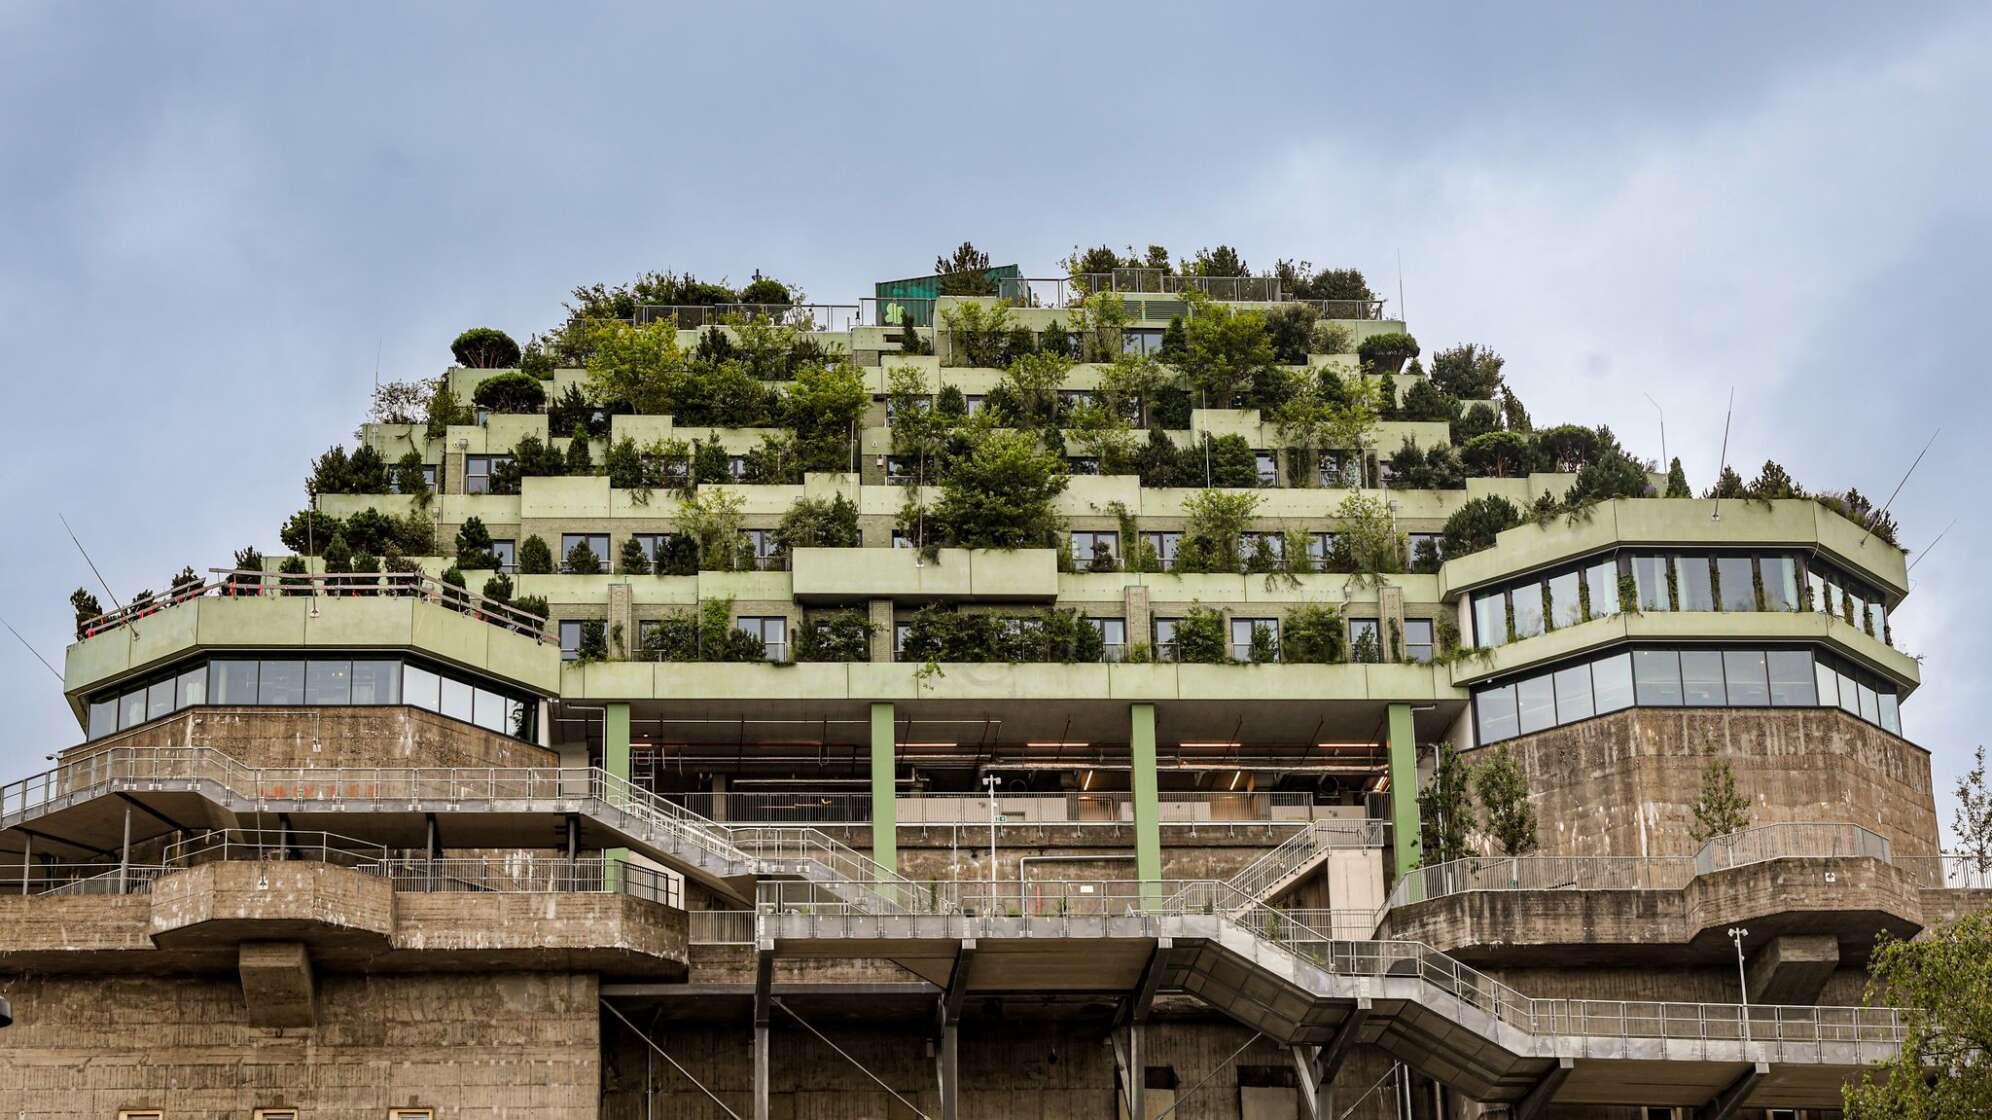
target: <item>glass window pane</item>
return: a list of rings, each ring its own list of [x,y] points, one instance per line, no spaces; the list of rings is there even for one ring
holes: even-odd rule
[[[1891,733],[1901,735],[1898,697],[1893,692],[1883,691],[1877,694],[1877,701],[1880,726]]]
[[[1676,652],[1671,650],[1639,650],[1632,653],[1637,701],[1641,706],[1679,706],[1683,702],[1679,658]]]
[[[345,706],[351,704],[351,662],[347,660],[314,660],[308,663],[306,678],[306,703],[313,705],[328,705]]]
[[[1546,729],[1555,725],[1556,715],[1553,678],[1548,674],[1518,681],[1516,689],[1519,723],[1519,731],[1524,734]]]
[[[146,719],[156,719],[171,714],[174,707],[175,679],[169,678],[151,684],[147,689],[147,704]]]
[[[474,688],[467,683],[449,678],[443,678],[441,682],[441,714],[467,722],[472,720],[474,712]]]
[[[1683,684],[1683,702],[1688,706],[1722,706],[1725,702],[1723,658],[1720,651],[1695,650],[1680,652],[1681,672]]]
[[[1702,556],[1674,557],[1674,566],[1679,606],[1682,611],[1711,611],[1715,609],[1713,583],[1709,558]]]
[[[146,694],[145,689],[141,688],[122,695],[120,702],[120,710],[119,725],[121,729],[131,728],[145,722]]]
[[[1632,557],[1630,562],[1635,582],[1639,609],[1644,612],[1663,612],[1670,609],[1667,574],[1667,557],[1654,555],[1641,555]]]
[[[305,685],[305,662],[301,660],[265,660],[261,664],[257,703],[268,705],[300,705],[304,703]]]
[[[1807,582],[1813,597],[1813,608],[1817,613],[1832,614],[1833,610],[1830,601],[1829,587],[1818,567],[1814,566],[1807,569]]]
[[[1749,556],[1721,556],[1716,559],[1717,571],[1721,584],[1722,610],[1732,612],[1755,611],[1756,607],[1753,564]]]
[[[257,702],[259,662],[252,660],[216,660],[209,664],[210,703],[217,705],[249,705]]]
[[[1878,640],[1884,639],[1887,633],[1885,615],[1885,609],[1882,602],[1878,600],[1871,600],[1868,604],[1868,631]]]
[[[1797,564],[1794,558],[1787,556],[1759,557],[1758,563],[1765,599],[1765,609],[1775,611],[1797,611],[1799,604],[1797,586]]]
[[[405,665],[403,676],[403,692],[404,702],[412,706],[432,711],[440,711],[440,679],[437,674],[414,665]]]
[[[1838,704],[1838,675],[1822,661],[1815,664],[1815,674],[1817,690],[1817,703],[1821,706],[1832,707]]]
[[[1859,688],[1857,683],[1849,674],[1842,672],[1836,674],[1838,679],[1838,702],[1841,709],[1856,715],[1860,715]]]
[[[1818,702],[1811,654],[1807,651],[1773,650],[1767,654],[1771,703],[1775,706],[1815,706]]]
[[[1595,714],[1590,665],[1580,665],[1555,671],[1554,677],[1557,723],[1566,724],[1587,718]]]
[[[1474,639],[1479,647],[1492,648],[1505,644],[1507,640],[1506,610],[1504,596],[1501,592],[1476,594],[1473,599]]]
[[[206,665],[202,665],[182,672],[177,679],[176,707],[183,708],[206,704],[208,672]]]
[[[1551,623],[1558,628],[1573,626],[1583,621],[1579,591],[1579,574],[1573,571],[1552,577],[1547,582],[1551,604]]]
[[[1512,588],[1510,596],[1513,612],[1515,637],[1519,640],[1543,634],[1543,607],[1542,584],[1532,582]]]
[[[1845,620],[1851,620],[1851,624],[1862,628],[1866,605],[1865,597],[1851,588],[1843,588],[1841,608],[1845,613],[1840,616]]]
[[[352,663],[352,689],[351,702],[355,705],[376,705],[399,703],[399,686],[401,679],[401,663],[391,660],[359,660]]]
[[[91,703],[89,711],[88,738],[92,740],[100,738],[115,732],[118,728],[118,704],[116,698]]]
[[[1866,684],[1858,684],[1858,703],[1860,717],[1872,723],[1878,722],[1878,711],[1876,705],[1876,692]]]
[[[1630,654],[1622,653],[1591,663],[1595,708],[1599,715],[1633,706],[1635,696]]]
[[[510,734],[521,739],[530,739],[534,736],[533,717],[535,707],[519,700],[506,698],[506,713],[507,727]]]
[[[1727,650],[1722,653],[1728,705],[1740,707],[1769,706],[1770,697],[1765,654],[1761,651],[1749,650]]]
[[[1608,560],[1588,565],[1584,572],[1590,607],[1590,617],[1596,618],[1618,613],[1616,562]]]
[[[473,690],[474,710],[473,720],[478,726],[495,731],[503,732],[507,729],[504,697],[487,689],[478,688]]]
[[[1426,619],[1406,619],[1403,624],[1405,655],[1420,663],[1429,663],[1434,655],[1434,632],[1432,620]]]
[[[1514,686],[1504,686],[1484,690],[1476,695],[1476,709],[1479,725],[1479,742],[1484,745],[1512,738],[1517,732],[1516,698]]]

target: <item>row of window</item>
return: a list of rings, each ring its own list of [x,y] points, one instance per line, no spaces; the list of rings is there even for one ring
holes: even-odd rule
[[[1237,661],[1253,661],[1255,635],[1261,635],[1257,644],[1275,661],[1279,661],[1281,619],[1274,617],[1254,618],[1236,617],[1229,620],[1230,656]],[[1127,622],[1123,617],[1086,617],[1083,621],[1094,628],[1102,639],[1102,661],[1120,661],[1126,656],[1128,645]],[[1403,623],[1404,656],[1422,663],[1430,663],[1435,651],[1435,629],[1431,619],[1406,619]],[[1183,620],[1179,617],[1158,617],[1151,621],[1151,642],[1157,660],[1174,661],[1177,648],[1177,631]],[[1381,622],[1375,618],[1351,618],[1346,621],[1347,649],[1382,649]],[[895,624],[894,659],[902,653],[911,624],[902,622]],[[1018,624],[1030,624],[1032,620],[1018,619]]]
[[[94,740],[197,706],[378,706],[406,704],[529,741],[536,737],[537,703],[533,699],[450,671],[393,657],[317,655],[306,657],[226,657],[194,662],[93,697],[88,706],[87,738]]]
[[[766,647],[766,660],[779,662],[788,660],[788,618],[784,616],[743,616],[735,619],[735,629],[760,639]],[[578,660],[586,620],[561,620],[557,625],[562,660]],[[638,620],[637,625],[637,648],[648,648],[662,625],[659,620]]]
[[[1836,707],[1900,735],[1899,702],[1894,686],[1833,656],[1802,649],[1639,648],[1535,673],[1511,682],[1474,689],[1473,703],[1477,742],[1485,745],[1631,707]]]
[[[1627,552],[1590,559],[1475,593],[1470,597],[1475,644],[1489,648],[1620,612],[1621,585],[1630,580],[1631,608],[1644,612],[1792,612],[1802,609],[1801,586],[1811,587],[1812,610],[1844,617],[1880,640],[1890,639],[1884,597],[1811,557],[1786,552]]]
[[[1076,565],[1082,568],[1102,556],[1117,568],[1121,561],[1120,532],[1112,530],[1076,531],[1069,533],[1071,554]],[[1286,558],[1287,536],[1282,532],[1250,531],[1241,534],[1240,547],[1241,558],[1248,560],[1262,551],[1283,565]],[[1184,534],[1180,531],[1141,531],[1139,540],[1153,551],[1163,571],[1175,570]],[[1330,561],[1340,534],[1326,531],[1313,531],[1306,534],[1308,558],[1312,567],[1320,570]],[[1407,533],[1406,538],[1410,557],[1440,558],[1440,535],[1435,533]]]

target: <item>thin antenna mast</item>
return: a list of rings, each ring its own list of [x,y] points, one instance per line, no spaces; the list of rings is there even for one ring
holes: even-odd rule
[[[1916,560],[1910,563],[1905,571],[1912,571],[1915,566],[1932,551],[1956,523],[1955,517],[1938,536],[1924,549],[1919,553]]]
[[[1719,508],[1721,499],[1720,490],[1723,474],[1726,470],[1726,450],[1733,413],[1733,404],[1734,390],[1732,385],[1729,397],[1729,403],[1725,418],[1725,424],[1719,468],[1716,478],[1715,491],[1715,505],[1712,511],[1712,520],[1719,520],[1720,516]]]
[[[0,624],[5,626],[28,652],[44,665],[58,680],[62,680],[62,674],[53,667],[4,617],[0,617]]]
[[[122,610],[123,605],[105,580],[63,515],[58,512],[58,518],[90,568],[112,600],[113,604],[117,609]]]
[[[1887,513],[1893,502],[1941,432],[1940,426],[1932,435],[1897,485],[1882,508],[1870,519],[1868,529],[1859,542],[1862,546],[1872,533],[1872,526],[1880,521]]]
[[[1398,316],[1399,320],[1405,320],[1407,315],[1404,294],[1404,284],[1401,247],[1396,251],[1398,276],[1399,298],[1400,306]]]
[[[379,376],[382,351],[384,342],[384,338],[377,337],[377,347],[376,362],[374,368],[374,388],[377,392],[379,388]]]

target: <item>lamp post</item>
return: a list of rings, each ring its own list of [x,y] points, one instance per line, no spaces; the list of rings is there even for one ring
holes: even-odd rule
[[[1749,1041],[1749,1025],[1747,979],[1743,949],[1743,941],[1748,935],[1749,931],[1742,927],[1731,927],[1726,932],[1735,945],[1737,958],[1739,979],[1739,990],[1741,994],[1741,1013],[1743,1038]]]
[[[1659,415],[1660,436],[1662,445],[1662,461],[1664,466],[1669,463],[1667,455],[1664,416],[1664,408],[1649,394],[1642,394],[1656,409]]]
[[[997,790],[1000,779],[992,773],[985,776],[984,781],[989,790],[989,877],[992,905],[996,895],[997,869]]]

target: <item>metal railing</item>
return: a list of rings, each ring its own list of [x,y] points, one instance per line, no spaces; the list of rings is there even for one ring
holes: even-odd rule
[[[738,325],[744,322],[760,320],[811,332],[844,331],[862,323],[860,304],[819,304],[722,303],[706,305],[640,305],[635,310],[634,322],[640,326],[669,320],[682,330],[719,326]]]
[[[162,875],[176,869],[155,864],[99,863],[80,864],[49,864],[28,866],[20,875],[8,876],[0,881],[0,893],[18,893],[42,896],[90,896],[136,894],[148,892],[154,881]]]
[[[755,823],[813,823],[843,825],[870,823],[874,816],[871,794],[857,791],[730,791],[722,792],[679,792],[660,795],[698,814],[731,825]],[[1303,826],[1315,813],[1332,807],[1315,805],[1313,793],[1302,791],[1227,792],[1223,791],[1163,791],[1158,796],[1162,825],[1237,824]],[[999,825],[1122,825],[1131,823],[1132,792],[1063,792],[999,793],[995,804]],[[895,799],[895,819],[899,825],[987,825],[990,817],[990,799],[986,793],[902,792]],[[1361,824],[1360,820],[1336,817],[1334,823]]]
[[[162,864],[174,867],[188,867],[208,862],[255,860],[308,860],[344,866],[375,865],[388,856],[385,846],[327,832],[230,828],[206,831],[170,844],[163,849]]]
[[[416,858],[379,861],[373,869],[391,880],[395,890],[427,893],[609,893],[624,894],[673,907],[683,907],[682,882],[675,877],[622,860],[602,857],[566,858],[511,858]]]
[[[280,574],[245,570],[213,568],[209,579],[198,584],[188,584],[87,621],[81,634],[85,639],[125,626],[196,598],[279,597],[301,596],[336,598],[366,597],[413,598],[476,618],[543,643],[548,641],[545,618],[417,572]]]
[[[1974,855],[1953,853],[1934,856],[1894,857],[1890,862],[1907,873],[1920,887],[1931,888],[1978,890],[1992,890],[1992,860]]]
[[[694,945],[753,945],[755,938],[755,924],[756,912],[752,910],[697,910],[688,912],[688,943]]]
[[[1062,279],[1077,296],[1105,291],[1127,294],[1178,294],[1188,291],[1200,291],[1215,300],[1237,302],[1281,302],[1281,280],[1272,276],[1208,277],[1185,275],[1160,269],[1138,268],[1121,268],[1108,273],[1075,274]]]
[[[1829,858],[1871,858],[1889,862],[1892,850],[1888,839],[1856,824],[1837,822],[1786,822],[1757,826],[1706,841],[1693,859],[1697,875],[1769,860],[1798,857]]]

